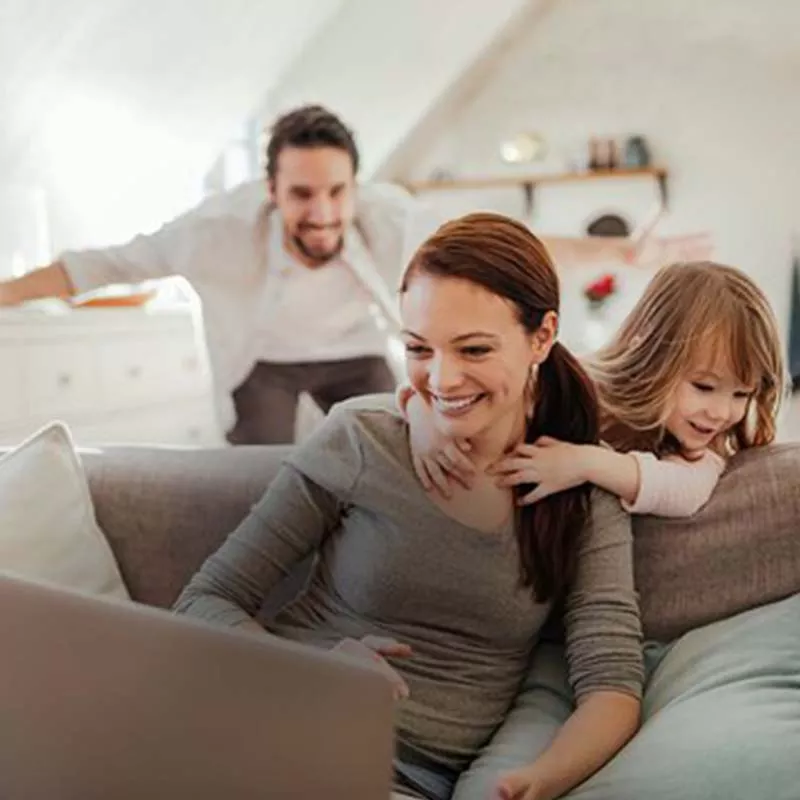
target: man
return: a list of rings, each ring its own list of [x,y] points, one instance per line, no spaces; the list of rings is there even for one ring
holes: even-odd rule
[[[149,235],[139,235],[123,246],[62,253],[54,263],[0,285],[0,307],[43,297],[69,297],[112,284],[127,284],[176,275],[186,278],[201,299],[205,333],[221,424],[233,444],[269,444],[293,442],[299,393],[308,392],[324,413],[334,404],[355,395],[394,390],[395,377],[386,360],[389,333],[397,321],[394,291],[409,255],[440,221],[435,214],[397,185],[356,185],[359,157],[353,134],[337,116],[321,106],[303,106],[277,119],[272,129],[266,155],[266,181],[255,181],[208,200]],[[630,258],[631,240],[544,239],[558,262]]]
[[[284,116],[275,123],[267,149],[266,180],[244,185],[221,197],[213,197],[148,236],[138,236],[120,247],[64,253],[51,265],[0,285],[0,305],[10,305],[41,297],[70,297],[108,284],[131,283],[178,274],[187,279],[201,299],[207,344],[222,423],[232,443],[290,443],[293,439],[298,396],[307,391],[324,412],[334,404],[354,395],[394,390],[395,377],[386,360],[388,331],[396,320],[394,293],[406,257],[408,235],[419,216],[418,241],[436,225],[419,214],[420,205],[396,185],[355,187],[359,156],[352,133],[335,115],[318,106],[304,106]]]

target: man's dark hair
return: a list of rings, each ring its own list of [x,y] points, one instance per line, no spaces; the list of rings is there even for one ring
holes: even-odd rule
[[[320,105],[307,105],[294,110],[278,118],[272,126],[266,150],[266,173],[269,180],[275,179],[279,154],[286,147],[310,148],[321,147],[332,147],[347,151],[352,161],[354,175],[359,169],[359,156],[353,133],[336,115]]]

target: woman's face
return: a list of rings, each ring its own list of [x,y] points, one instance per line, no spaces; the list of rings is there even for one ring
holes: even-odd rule
[[[552,332],[544,331],[545,325],[535,334],[529,334],[518,321],[515,308],[510,302],[467,280],[417,273],[411,277],[407,290],[402,296],[403,340],[406,348],[408,377],[414,389],[432,410],[436,426],[443,434],[455,437],[471,438],[504,421],[510,424],[510,431],[525,418],[530,370],[546,357],[552,343]]]

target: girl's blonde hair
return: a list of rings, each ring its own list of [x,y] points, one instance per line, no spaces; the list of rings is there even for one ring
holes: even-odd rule
[[[597,384],[603,417],[602,438],[619,450],[647,450],[661,454],[680,451],[679,445],[664,427],[677,386],[690,369],[703,366],[701,359],[725,359],[739,382],[755,389],[744,418],[714,444],[725,454],[774,441],[776,418],[787,385],[782,349],[775,316],[765,295],[747,275],[735,268],[710,262],[688,262],[670,265],[658,271],[612,340],[588,361],[588,367]]]

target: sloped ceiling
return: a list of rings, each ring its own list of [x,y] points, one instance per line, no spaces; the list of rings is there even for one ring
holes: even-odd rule
[[[364,155],[364,176],[372,175],[453,84],[489,52],[491,44],[517,22],[525,10],[546,3],[538,0],[459,0],[457,15],[450,0],[438,4],[425,0],[94,0],[2,0],[0,14],[0,210],[17,204],[10,187],[38,186],[47,198],[52,249],[109,243],[153,227],[193,202],[199,180],[223,147],[254,114],[264,123],[296,103],[320,100],[337,111],[355,127]]]
[[[0,6],[0,119],[0,177],[29,169],[26,159],[52,112],[75,94],[112,98],[132,112],[152,120],[174,137],[205,144],[219,143],[234,131],[318,28],[338,10],[342,0],[137,0],[4,0]]]
[[[349,0],[318,33],[266,99],[260,111],[263,121],[301,102],[316,101],[326,103],[342,115],[357,131],[362,157],[364,178],[373,176],[407,136],[457,84],[462,91],[486,61],[496,55],[496,45],[516,29],[533,24],[540,10],[552,5],[552,0],[440,0]]]

